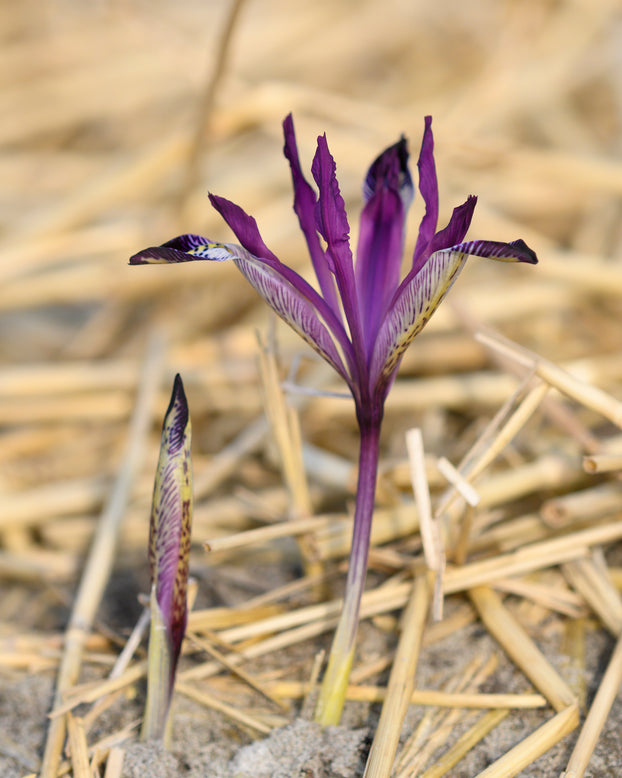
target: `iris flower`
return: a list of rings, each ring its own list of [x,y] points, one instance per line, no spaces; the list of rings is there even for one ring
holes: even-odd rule
[[[430,116],[426,117],[422,145],[418,161],[419,187],[425,206],[411,263],[403,279],[400,274],[404,247],[406,215],[415,193],[408,165],[407,143],[404,137],[381,153],[372,164],[365,178],[356,263],[350,247],[348,218],[338,184],[335,162],[329,151],[325,135],[319,136],[311,170],[318,194],[302,174],[291,115],[284,120],[285,156],[290,164],[294,193],[294,209],[305,237],[319,289],[314,287],[272,253],[263,241],[255,221],[236,204],[211,194],[210,201],[236,235],[241,245],[216,243],[197,235],[182,235],[158,247],[144,250],[131,258],[131,264],[183,262],[202,259],[216,261],[231,260],[267,303],[333,367],[348,385],[353,398],[360,432],[359,468],[352,544],[342,613],[333,643],[316,710],[316,719],[325,725],[339,723],[353,658],[360,604],[366,573],[379,453],[379,438],[385,400],[398,370],[403,353],[440,304],[470,255],[510,262],[537,263],[536,254],[521,240],[510,242],[464,241],[477,199],[472,196],[454,210],[447,227],[437,231],[439,205]]]
[[[163,739],[167,746],[170,739],[171,727],[170,709],[174,686],[177,665],[187,624],[187,589],[192,517],[193,511],[191,445],[191,425],[188,406],[180,374],[175,377],[171,399],[163,422],[160,451],[154,486],[149,535],[149,563],[151,579],[151,622],[147,697],[142,732],[143,739]]]

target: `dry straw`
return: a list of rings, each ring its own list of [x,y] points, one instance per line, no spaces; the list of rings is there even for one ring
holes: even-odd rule
[[[145,662],[95,618],[105,583],[127,565],[141,574],[157,440],[149,431],[151,390],[139,388],[144,347],[153,329],[164,325],[170,342],[166,365],[184,374],[196,431],[196,522],[193,564],[222,603],[193,613],[179,687],[255,739],[286,720],[274,707],[308,695],[318,637],[333,630],[341,606],[338,590],[351,533],[355,446],[352,406],[328,370],[286,332],[276,330],[277,353],[291,380],[283,384],[268,352],[258,370],[254,333],[267,319],[230,266],[157,268],[150,275],[125,267],[126,257],[142,246],[191,229],[228,241],[232,236],[207,208],[207,189],[232,198],[255,216],[268,246],[300,270],[307,261],[293,212],[278,126],[286,112],[294,111],[305,170],[318,132],[327,132],[350,214],[358,207],[364,165],[404,131],[415,150],[424,110],[433,112],[444,224],[452,203],[472,191],[480,196],[470,237],[525,238],[542,259],[529,275],[474,260],[404,360],[387,406],[371,558],[373,573],[363,599],[364,631],[383,643],[379,658],[362,646],[347,694],[355,715],[360,701],[384,706],[369,769],[398,777],[478,773],[483,737],[493,729],[500,750],[482,776],[510,776],[529,769],[550,778],[561,770],[544,753],[577,726],[588,668],[598,687],[563,778],[599,771],[606,722],[609,748],[620,747],[613,696],[620,684],[621,574],[602,554],[621,540],[619,473],[622,365],[619,346],[621,168],[614,152],[620,136],[615,3],[524,3],[451,5],[361,2],[355,15],[345,1],[291,8],[268,0],[261,13],[241,0],[227,4],[118,4],[87,13],[67,3],[62,14],[33,13],[29,3],[6,4],[1,13],[2,113],[0,167],[5,188],[1,221],[0,520],[0,662],[12,683],[54,669],[58,688],[42,767],[34,750],[2,733],[0,751],[33,775],[123,775],[124,749],[137,727],[123,727],[93,741],[104,708],[134,705],[122,692],[141,684]],[[408,690],[427,670],[426,647],[452,640],[469,652],[474,624],[484,625],[492,652],[506,651],[515,664],[512,688],[487,695],[481,685],[494,680],[494,662],[469,664],[449,681]],[[429,566],[437,571],[436,608],[444,600],[446,618],[415,635],[406,620]],[[595,631],[603,628],[617,640],[607,670],[585,666]],[[417,470],[419,502],[414,504],[403,431],[421,428]],[[552,635],[561,636],[574,672],[554,671],[547,658]],[[392,766],[396,733],[407,705],[414,730]],[[67,632],[51,621],[60,604],[73,606]],[[78,685],[78,670],[87,666],[91,683]],[[520,710],[527,708],[536,724],[529,731]],[[231,705],[240,688],[252,703]],[[304,560],[311,575],[291,576]]]

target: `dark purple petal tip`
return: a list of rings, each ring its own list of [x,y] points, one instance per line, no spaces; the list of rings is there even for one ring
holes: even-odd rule
[[[184,435],[188,424],[189,414],[187,401],[182,380],[180,375],[176,374],[174,381],[173,389],[170,402],[165,415],[170,420],[168,444],[169,448],[169,454],[173,455],[179,452],[184,442]]]
[[[521,239],[507,243],[496,241],[477,240],[465,242],[451,247],[452,251],[459,252],[470,255],[510,262],[521,262],[529,264],[537,264],[538,260],[534,251]]]
[[[213,242],[203,236],[192,234],[187,234],[176,237],[157,247],[150,247],[132,256],[128,262],[132,265],[187,262],[199,259],[205,259],[213,261],[224,261],[234,256],[228,247],[223,244]]]
[[[413,197],[414,189],[408,165],[409,154],[407,140],[403,135],[399,141],[386,149],[374,160],[369,169],[364,182],[363,193],[365,201],[369,201],[379,187],[386,186],[399,192],[407,208]]]
[[[536,254],[522,239],[518,239],[507,244],[512,247],[516,252],[518,261],[530,264],[538,264],[538,259]]]

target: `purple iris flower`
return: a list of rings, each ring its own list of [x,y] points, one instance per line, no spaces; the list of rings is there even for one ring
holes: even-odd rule
[[[408,165],[407,143],[404,137],[381,153],[370,167],[363,185],[364,206],[361,216],[356,263],[350,246],[349,223],[325,135],[319,137],[311,171],[319,193],[307,181],[301,169],[291,114],[284,120],[285,155],[290,165],[294,191],[294,208],[307,244],[320,291],[283,263],[265,246],[254,219],[228,200],[210,194],[210,200],[238,238],[241,245],[215,243],[197,235],[182,235],[158,247],[144,250],[131,258],[130,264],[183,262],[200,259],[219,261],[230,259],[277,314],[333,366],[351,390],[361,434],[358,483],[352,545],[342,616],[334,640],[315,718],[325,724],[338,723],[353,656],[359,608],[365,578],[377,472],[379,435],[385,400],[407,347],[433,314],[470,256],[536,264],[536,254],[521,240],[510,242],[464,241],[477,199],[472,196],[454,210],[447,226],[438,232],[438,187],[434,160],[431,118],[427,116],[418,164],[419,187],[425,206],[410,268],[401,279],[406,215],[415,193]]]
[[[147,696],[142,734],[143,739],[164,739],[166,744],[170,739],[170,709],[177,667],[187,623],[187,588],[193,507],[191,445],[191,425],[188,406],[182,380],[178,373],[175,378],[170,404],[166,412],[162,429],[160,453],[154,486],[149,534],[149,563],[151,579],[151,623]]]

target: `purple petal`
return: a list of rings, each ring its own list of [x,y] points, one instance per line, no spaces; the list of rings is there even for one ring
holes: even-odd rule
[[[210,193],[209,198],[213,206],[222,216],[234,233],[243,247],[253,255],[260,258],[268,258],[278,262],[277,258],[267,247],[261,237],[255,219],[246,213],[242,208],[228,200]]]
[[[234,232],[251,257],[244,255],[244,259],[254,258],[268,266],[292,288],[302,295],[324,319],[339,342],[349,362],[351,362],[352,349],[340,318],[330,305],[300,276],[290,268],[279,261],[277,257],[268,249],[261,237],[255,220],[235,204],[223,198],[209,194],[210,200]],[[343,367],[338,368],[330,356],[325,355],[343,376]],[[284,309],[284,313],[279,313],[294,327],[293,323],[289,321]],[[236,250],[234,246],[226,244],[232,251]],[[269,299],[265,298],[271,306],[275,307]],[[302,332],[297,330],[306,339]]]
[[[337,372],[350,384],[351,380],[328,329],[322,322],[317,308],[302,292],[298,284],[294,284],[276,269],[250,254],[240,252],[235,261],[237,267],[256,290],[281,318],[285,321],[313,348],[334,367]],[[352,361],[351,345],[346,341],[345,355],[350,365]]]
[[[185,631],[187,616],[186,596],[192,513],[192,474],[190,448],[191,428],[187,403],[181,379],[178,374],[175,379],[171,400],[163,422],[160,452],[155,481],[150,527],[149,554],[151,576],[156,588],[156,597],[172,646],[172,667],[174,671]]]
[[[314,191],[303,175],[298,155],[292,115],[290,113],[283,122],[284,137],[285,139],[284,154],[288,161],[290,166],[294,192],[294,209],[305,237],[318,282],[324,297],[337,316],[341,315],[333,277],[329,265],[329,261],[332,267],[332,259],[327,257],[322,247],[316,230],[315,213],[317,199]]]
[[[349,382],[350,378],[332,338],[320,317],[324,320],[341,349],[352,375],[357,374],[352,347],[341,321],[320,295],[300,276],[290,268],[284,265],[268,251],[269,258],[254,257],[245,249],[235,244],[224,244],[211,242],[201,236],[185,235],[174,239],[159,247],[152,247],[139,252],[130,259],[131,264],[173,263],[198,260],[219,261],[231,259],[273,309],[326,359]],[[175,247],[191,247],[188,252]]]
[[[408,165],[409,154],[406,139],[402,136],[397,143],[389,147],[376,158],[370,167],[364,182],[363,190],[364,202],[368,202],[380,186],[387,186],[399,192],[406,211],[412,202],[414,194],[413,184]]]
[[[447,226],[435,234],[430,243],[426,253],[430,255],[437,251],[450,248],[462,242],[467,233],[470,226],[477,201],[477,196],[470,195],[463,204],[454,208],[449,222]]]
[[[452,251],[458,251],[463,252],[468,255],[494,259],[499,261],[512,262],[522,262],[530,264],[537,264],[538,260],[535,252],[521,239],[507,243],[494,241],[483,241],[479,240],[466,242],[452,247]]]
[[[448,291],[465,263],[467,254],[446,249],[433,254],[415,277],[402,287],[383,322],[378,333],[370,367],[370,382],[379,388],[387,389],[393,373],[397,368],[404,352],[412,340],[425,325]]]
[[[349,242],[349,225],[343,199],[340,192],[336,174],[336,164],[328,148],[325,135],[317,137],[317,149],[312,165],[312,172],[319,189],[319,200],[316,206],[315,213],[317,229],[324,238],[333,257],[335,265],[343,265],[352,267],[352,257]]]
[[[477,200],[476,196],[469,196],[466,202],[454,209],[448,225],[442,230],[435,234],[426,246],[420,250],[419,254],[415,253],[413,266],[401,284],[401,289],[417,274],[430,255],[437,251],[452,247],[463,240],[469,228]]]
[[[333,259],[333,268],[345,315],[349,325],[353,344],[359,364],[363,364],[365,360],[362,331],[358,307],[352,255],[349,243],[349,227],[343,199],[340,192],[336,176],[336,166],[333,158],[329,151],[325,136],[320,136],[312,165],[312,172],[319,189],[319,200],[316,206],[316,227],[327,243],[327,254]]]
[[[372,348],[380,324],[399,285],[400,270],[404,237],[404,205],[397,190],[382,187],[374,193],[362,212],[357,253],[356,270],[356,279],[359,305],[367,347]]]
[[[431,127],[432,117],[428,115],[425,119],[424,132],[421,149],[417,165],[419,172],[419,189],[425,203],[426,210],[421,222],[414,254],[414,263],[418,258],[425,250],[435,234],[438,219],[439,203],[437,178],[433,153],[434,145],[433,135]]]
[[[368,350],[372,348],[380,323],[399,284],[400,269],[403,249],[405,215],[413,194],[412,181],[407,167],[408,155],[406,141],[403,137],[398,143],[388,148],[372,163],[364,183],[364,193],[367,203],[362,213],[355,271],[360,311]]]
[[[464,265],[468,256],[479,256],[504,261],[518,261],[534,264],[538,261],[535,254],[521,239],[510,243],[483,241],[471,241],[438,251],[432,254],[418,273],[402,286],[380,328],[376,342],[370,368],[370,381],[380,389],[386,390],[404,352],[412,340],[425,325],[451,287]]]
[[[131,265],[148,264],[173,263],[192,261],[199,259],[204,259],[214,261],[222,261],[233,258],[235,256],[226,244],[212,242],[208,239],[197,235],[190,234],[178,236],[158,247],[151,247],[143,250],[132,256],[129,261]]]

